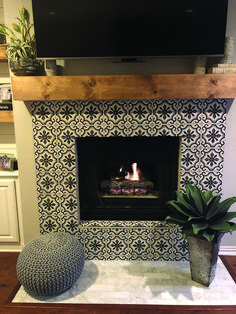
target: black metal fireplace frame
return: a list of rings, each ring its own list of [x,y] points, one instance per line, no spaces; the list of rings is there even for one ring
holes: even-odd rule
[[[175,198],[175,192],[178,186],[179,153],[180,145],[180,137],[79,137],[75,139],[76,147],[77,173],[77,187],[78,191],[80,216],[81,220],[164,220],[169,211],[165,204],[170,199]],[[161,192],[161,197],[158,203],[150,203],[144,205],[142,198],[134,205],[127,203],[127,206],[119,205],[110,207],[101,205],[94,201],[99,182],[98,176],[92,179],[95,181],[91,181],[91,177],[100,168],[102,163],[104,164],[106,158],[115,160],[125,158],[131,162],[138,158],[142,155],[143,159],[155,159],[153,162],[156,166],[159,179],[158,188]],[[139,154],[137,148],[137,147],[139,147]],[[118,151],[120,155],[117,157]]]

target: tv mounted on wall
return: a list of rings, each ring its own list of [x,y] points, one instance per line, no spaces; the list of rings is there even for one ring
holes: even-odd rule
[[[224,52],[225,35],[227,18],[228,0],[66,0],[32,0],[35,31],[37,52],[38,58],[109,58],[141,58],[165,56],[222,56]]]

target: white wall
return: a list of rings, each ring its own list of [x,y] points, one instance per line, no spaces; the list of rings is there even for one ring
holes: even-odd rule
[[[224,166],[223,180],[222,193],[222,199],[229,197],[236,196],[236,165],[235,167],[236,159],[236,122],[236,99],[233,103],[229,109],[227,118],[226,137],[225,145]],[[236,9],[236,0],[229,0],[228,18],[227,25],[227,36],[231,36],[234,37],[234,53],[232,63],[236,63]],[[236,246],[236,231],[232,234],[227,234],[223,237],[222,242],[222,246]],[[236,203],[231,207],[231,211],[236,211]]]
[[[229,110],[227,117],[226,139],[225,144],[224,167],[223,177],[222,196],[222,200],[229,197],[236,196],[236,168],[235,164],[236,162],[236,122],[235,124],[236,118],[236,101],[235,99]],[[236,232],[233,232],[233,234],[227,234],[223,237],[222,242],[222,246],[236,246]],[[232,211],[236,211],[236,203],[229,209]]]
[[[14,124],[12,123],[0,123],[0,153],[6,153],[13,154],[16,158],[17,156],[15,139],[15,135]],[[1,110],[0,113],[1,115]]]

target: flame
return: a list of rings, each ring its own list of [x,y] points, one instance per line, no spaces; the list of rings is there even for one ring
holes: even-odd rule
[[[138,181],[139,180],[139,176],[137,167],[137,163],[133,163],[132,165],[133,175],[132,180],[137,180]]]
[[[139,172],[140,172],[138,168],[137,167],[137,163],[133,163],[132,166],[133,174],[130,174],[129,171],[125,177],[125,179],[131,180],[134,181],[138,181],[140,180],[139,176]]]

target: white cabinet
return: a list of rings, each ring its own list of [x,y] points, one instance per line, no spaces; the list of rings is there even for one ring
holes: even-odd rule
[[[19,229],[17,205],[16,188],[16,182],[15,178],[10,178],[1,176],[0,179],[0,242],[19,242]]]

